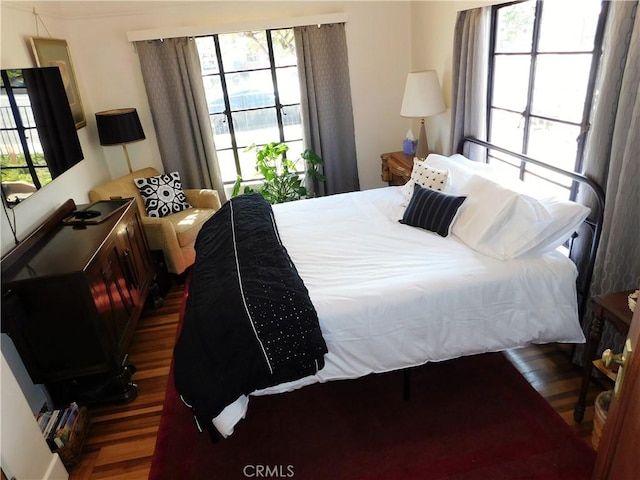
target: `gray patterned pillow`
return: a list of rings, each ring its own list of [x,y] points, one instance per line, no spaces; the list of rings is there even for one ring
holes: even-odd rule
[[[191,207],[186,198],[181,183],[178,171],[167,174],[162,174],[154,177],[144,178],[136,178],[134,181],[144,201],[147,214],[151,217],[163,217],[171,214],[176,213]]]

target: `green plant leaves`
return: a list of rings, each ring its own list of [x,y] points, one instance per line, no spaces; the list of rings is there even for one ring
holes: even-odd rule
[[[249,150],[256,149],[256,170],[264,177],[264,181],[258,190],[255,190],[249,186],[245,186],[243,193],[258,191],[270,204],[282,203],[307,197],[309,193],[304,185],[304,177],[297,173],[296,161],[292,161],[285,156],[290,147],[283,143],[271,142],[257,149],[255,143],[246,149]],[[303,152],[300,159],[304,160],[307,167],[305,174],[319,181],[324,181],[326,177],[319,171],[323,163],[323,159],[312,150],[308,149]],[[238,176],[234,185],[232,196],[237,196],[241,189],[242,177]]]

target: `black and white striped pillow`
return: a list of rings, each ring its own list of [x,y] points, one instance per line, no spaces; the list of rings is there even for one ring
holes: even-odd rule
[[[408,225],[422,228],[434,232],[443,237],[447,237],[460,207],[466,198],[465,196],[457,196],[444,193],[428,188],[424,188],[417,184],[414,187],[412,196],[400,222]]]

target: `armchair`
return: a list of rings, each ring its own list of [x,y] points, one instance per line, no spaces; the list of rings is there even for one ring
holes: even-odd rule
[[[146,178],[160,175],[156,169],[149,167],[134,172],[93,188],[89,193],[90,201],[108,200],[114,197],[135,198],[150,249],[162,251],[169,272],[179,275],[195,262],[195,251],[194,246],[197,235],[205,221],[220,208],[220,201],[217,191],[204,189],[184,189],[185,194],[192,208],[160,218],[148,216],[143,200],[133,178]]]

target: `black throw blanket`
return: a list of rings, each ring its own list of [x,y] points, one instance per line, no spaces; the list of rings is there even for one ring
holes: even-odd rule
[[[174,352],[176,390],[192,409],[200,424],[206,424],[240,396],[249,394],[255,390],[314,374],[324,366],[324,358],[327,348],[321,333],[316,312],[304,284],[280,239],[271,207],[259,194],[243,194],[227,202],[203,226],[195,243],[196,261],[193,268],[183,327]]]

